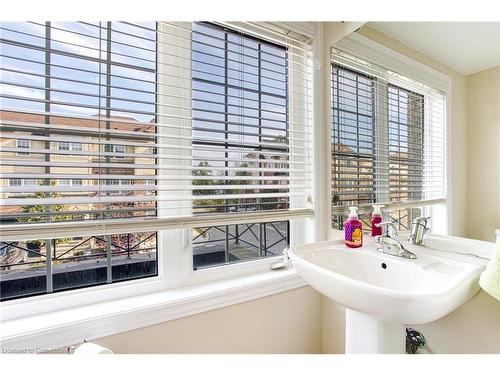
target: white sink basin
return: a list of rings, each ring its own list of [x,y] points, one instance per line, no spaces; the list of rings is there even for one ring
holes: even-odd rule
[[[434,248],[403,244],[406,248],[417,255],[417,259],[404,259],[376,251],[378,244],[370,237],[364,239],[364,247],[357,249],[347,248],[341,240],[320,242],[297,246],[290,250],[289,255],[300,276],[319,292],[352,310],[366,314],[374,319],[399,324],[425,324],[443,317],[474,296],[480,289],[478,282],[479,276],[492,253],[494,245],[487,242],[464,239],[454,237],[432,236],[427,243]]]

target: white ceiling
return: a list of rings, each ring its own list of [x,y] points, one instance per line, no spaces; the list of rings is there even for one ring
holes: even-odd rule
[[[369,22],[368,26],[444,64],[465,75],[474,73],[500,65],[500,22]]]

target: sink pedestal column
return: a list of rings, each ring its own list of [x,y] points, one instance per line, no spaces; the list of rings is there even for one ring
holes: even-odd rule
[[[346,354],[354,353],[365,354],[404,354],[406,346],[406,334],[405,327],[401,324],[378,319],[369,314],[363,313],[350,309],[346,309],[346,337],[345,350]]]

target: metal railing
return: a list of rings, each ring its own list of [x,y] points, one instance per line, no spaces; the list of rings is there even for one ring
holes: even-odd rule
[[[97,236],[90,236],[86,238],[47,239],[35,241],[17,242],[0,242],[0,268],[1,274],[0,281],[2,288],[1,299],[20,297],[32,294],[49,293],[58,290],[90,286],[103,283],[110,283],[126,279],[151,276],[156,273],[157,232],[142,232],[117,235]],[[41,282],[44,286],[42,291],[40,287]]]

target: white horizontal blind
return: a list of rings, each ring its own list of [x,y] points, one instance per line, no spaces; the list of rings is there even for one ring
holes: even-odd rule
[[[363,60],[337,48],[332,48],[332,188],[333,206],[338,206],[341,210],[350,205],[367,206],[374,202],[391,204],[415,202],[430,202],[446,198],[445,173],[445,117],[446,97],[444,93],[368,61]]]
[[[203,23],[49,22],[1,23],[1,146],[2,222],[11,224],[149,217],[190,217],[198,214],[299,209],[308,207],[311,185],[311,60],[308,41],[286,35],[288,30],[271,29],[258,24],[242,23],[228,25]]]

